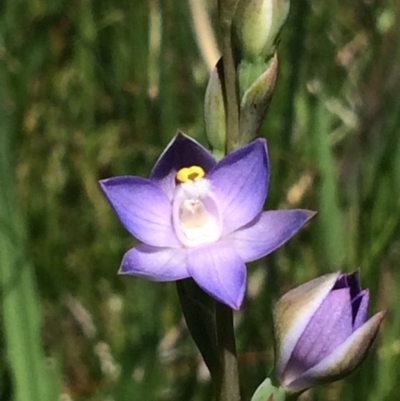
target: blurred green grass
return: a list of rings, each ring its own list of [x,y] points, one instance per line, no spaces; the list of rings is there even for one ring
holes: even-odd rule
[[[97,179],[124,174],[147,175],[159,154],[179,127],[205,144],[202,105],[208,71],[198,47],[188,2],[171,0],[125,1],[5,0],[0,6],[0,162],[0,254],[1,268],[0,401],[17,400],[20,389],[37,381],[32,376],[24,380],[23,372],[37,367],[41,383],[57,381],[48,365],[59,365],[62,400],[208,400],[211,396],[207,375],[184,325],[174,285],[155,283],[115,275],[123,253],[135,242],[120,225],[98,188]],[[398,372],[400,368],[400,210],[400,33],[398,1],[321,2],[313,0],[294,3],[279,46],[280,70],[276,91],[262,133],[268,140],[271,162],[271,187],[266,207],[304,207],[320,211],[314,221],[285,247],[259,263],[250,265],[249,294],[243,309],[236,314],[242,389],[245,401],[273,366],[273,355],[269,317],[272,299],[297,284],[334,269],[350,271],[360,266],[364,286],[371,289],[371,310],[390,309],[376,348],[363,367],[346,380],[308,393],[306,400],[395,400],[400,391]],[[28,317],[17,323],[20,310],[29,310]],[[211,0],[207,2],[213,21],[216,9]],[[35,357],[28,358],[23,347],[29,347]]]

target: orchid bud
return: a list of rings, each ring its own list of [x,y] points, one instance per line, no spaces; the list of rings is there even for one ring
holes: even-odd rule
[[[221,76],[221,72],[223,67],[222,57],[212,72],[211,72],[205,95],[204,110],[205,126],[208,140],[213,150],[215,156],[219,159],[225,154],[226,138],[226,116],[222,89]]]
[[[275,52],[275,44],[279,33],[287,17],[289,10],[289,0],[239,0],[237,7],[233,24],[235,45],[241,54],[241,57],[250,60],[258,58],[267,59]]]
[[[325,275],[304,284],[288,292],[277,303],[274,309],[274,325],[276,345],[276,372],[281,385],[289,393],[299,393],[313,386],[338,380],[349,374],[360,365],[365,358],[373,343],[386,312],[379,312],[367,321],[369,298],[369,292],[360,288],[359,271],[351,274],[342,274],[338,272]]]

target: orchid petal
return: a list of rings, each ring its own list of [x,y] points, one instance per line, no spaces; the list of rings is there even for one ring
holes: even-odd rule
[[[153,247],[145,244],[141,244],[125,253],[119,272],[121,274],[126,274],[145,278],[154,281],[171,281],[183,279],[189,277],[186,260],[186,252],[184,249],[164,248]]]
[[[358,305],[357,311],[355,315],[353,327],[353,331],[357,329],[367,321],[368,312],[369,300],[369,290],[365,290],[360,293],[360,297],[354,302],[353,302],[352,306],[354,309],[355,305],[353,304],[357,303]]]
[[[346,340],[352,333],[352,312],[350,298],[350,292],[348,288],[331,291],[315,313],[299,339],[293,351],[284,373],[285,381],[289,378],[297,377],[319,362],[333,351],[338,346]]]
[[[129,232],[143,242],[150,245],[164,247],[181,247],[173,229],[172,220],[172,206],[167,197],[160,187],[150,180],[138,177],[128,176],[121,176],[100,181],[100,184],[107,197],[121,221]]]
[[[240,227],[244,226],[256,217],[260,212],[266,199],[269,180],[269,166],[266,142],[265,139],[259,139],[229,154],[218,163],[211,171],[207,177],[212,183],[212,190],[219,202],[220,208],[223,214],[223,235],[229,234]]]
[[[200,166],[207,174],[217,162],[210,152],[199,143],[193,139],[181,132],[178,132],[177,134],[169,144],[161,155],[153,168],[150,177],[151,180],[156,182],[164,191],[167,195],[169,199],[172,199],[175,187],[175,179],[177,171],[184,167],[189,167],[195,165]]]
[[[188,250],[188,270],[191,276],[204,291],[221,302],[235,309],[239,308],[243,299],[246,287],[246,267],[241,259],[234,250],[222,243],[214,243],[198,247],[192,248]]]
[[[360,365],[367,355],[371,347],[376,336],[381,323],[387,312],[379,312],[358,329],[330,354],[316,365],[291,382],[285,382],[285,388],[289,391],[295,393],[302,391],[310,387],[340,379],[349,374]]]
[[[332,289],[340,273],[336,272],[322,276],[303,284],[287,293],[276,303],[274,310],[274,321],[276,344],[276,351],[277,357],[276,366],[278,377],[282,380],[282,376],[286,368],[293,351],[299,339],[314,315],[324,300]]]
[[[355,272],[348,274],[342,274],[339,278],[335,286],[334,285],[334,289],[345,288],[350,288],[350,290],[351,298],[354,299],[361,291],[361,285],[360,281],[359,272],[357,269]]]
[[[299,209],[293,209],[291,210],[280,210],[263,212],[254,220],[250,223],[229,235],[225,240],[229,242],[242,259],[246,262],[253,261],[270,253],[282,245],[294,235],[295,235],[304,224],[315,215],[315,212]]]

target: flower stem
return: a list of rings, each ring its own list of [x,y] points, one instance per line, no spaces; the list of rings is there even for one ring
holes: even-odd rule
[[[222,53],[224,78],[222,83],[226,114],[227,134],[227,151],[230,152],[242,145],[240,141],[239,108],[239,94],[237,80],[237,74],[234,56],[234,50],[232,44],[232,22],[236,7],[237,0],[218,0],[219,24],[221,32],[221,47]]]
[[[221,46],[223,65],[223,74],[222,87],[226,114],[227,140],[227,152],[231,152],[242,145],[240,136],[239,105],[239,94],[236,68],[234,54],[234,50],[232,44],[232,21],[236,10],[237,0],[218,0],[219,23],[221,34]],[[218,373],[214,379],[215,388],[217,401],[240,401],[239,377],[233,321],[233,313],[232,309],[221,303],[217,302],[215,311],[217,340],[217,345],[220,362]]]
[[[217,339],[217,345],[221,364],[220,365],[220,371],[217,378],[216,389],[216,401],[241,401],[240,393],[238,366],[233,321],[233,311],[227,306],[218,302],[216,305],[216,317]]]

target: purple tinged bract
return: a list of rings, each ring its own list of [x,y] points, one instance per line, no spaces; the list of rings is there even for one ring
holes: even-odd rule
[[[316,385],[334,381],[346,376],[359,366],[366,356],[373,343],[386,312],[379,312],[368,320],[369,291],[360,287],[359,271],[351,274],[342,274],[338,272],[325,275],[310,281],[286,293],[277,303],[274,309],[274,323],[276,347],[276,372],[282,386],[290,393],[298,393]]]
[[[217,300],[238,310],[242,302],[246,286],[246,268],[245,263],[265,256],[286,242],[313,216],[314,212],[299,209],[262,212],[262,208],[267,195],[269,179],[269,167],[266,140],[259,139],[229,154],[218,163],[210,152],[197,142],[182,133],[178,133],[161,155],[153,169],[149,179],[133,176],[122,176],[101,180],[100,185],[119,218],[128,231],[143,243],[125,252],[119,273],[142,277],[155,281],[171,281],[192,277],[201,288]]]

